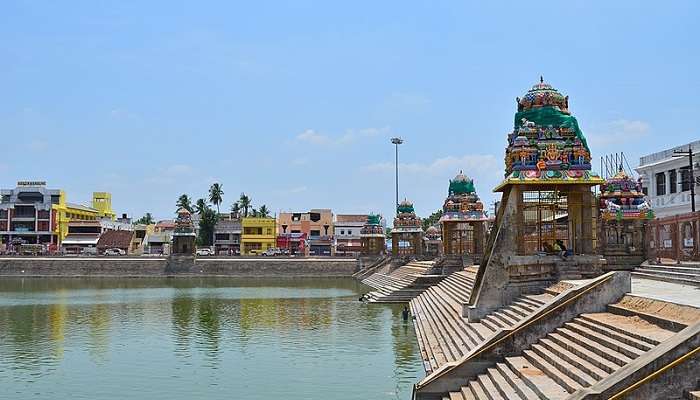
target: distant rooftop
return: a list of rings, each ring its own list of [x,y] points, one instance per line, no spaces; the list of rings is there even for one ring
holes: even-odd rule
[[[640,163],[639,167],[643,167],[652,164],[667,160],[672,158],[675,151],[679,150],[683,150],[687,151],[689,144],[694,151],[700,151],[700,140],[698,140],[687,144],[686,144],[647,155],[640,157]]]

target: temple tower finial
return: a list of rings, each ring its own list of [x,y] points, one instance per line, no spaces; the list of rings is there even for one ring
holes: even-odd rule
[[[541,74],[540,79],[540,83],[543,83],[543,77]]]

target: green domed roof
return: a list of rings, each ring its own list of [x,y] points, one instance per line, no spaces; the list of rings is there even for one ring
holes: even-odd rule
[[[413,203],[407,200],[403,200],[397,207],[397,212],[400,213],[413,213],[415,212],[414,208]]]
[[[473,180],[466,177],[461,171],[455,178],[450,181],[448,192],[449,195],[454,195],[474,193],[475,191]]]
[[[381,216],[378,214],[369,214],[367,220],[367,225],[381,225]]]

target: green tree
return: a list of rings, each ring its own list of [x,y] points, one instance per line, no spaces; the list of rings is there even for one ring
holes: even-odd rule
[[[249,209],[251,208],[252,204],[252,199],[244,193],[241,193],[239,201],[240,205],[240,206],[243,210],[244,217],[248,217]]]
[[[219,205],[223,202],[223,194],[224,194],[221,183],[215,183],[210,186],[209,192],[209,198],[210,202],[214,204],[217,208],[217,213],[220,213]]]
[[[182,208],[183,208],[189,211],[189,212],[193,212],[192,204],[191,201],[190,197],[186,194],[182,194],[178,199],[176,203],[176,206],[178,210]]]
[[[154,223],[153,217],[152,217],[151,213],[147,213],[133,223],[138,224],[149,225]]]
[[[270,213],[269,209],[263,204],[260,208],[258,212],[260,217],[269,217]]]
[[[253,208],[252,207],[250,214],[253,218],[255,218],[259,217],[259,211],[257,209]]]
[[[198,245],[203,246],[209,246],[213,245],[213,239],[215,227],[218,220],[218,214],[210,207],[207,204],[205,208],[200,215],[198,236],[197,239]]]
[[[241,204],[237,201],[233,203],[231,207],[231,211],[235,218],[238,218],[240,214],[241,209],[240,205]]]
[[[199,215],[203,214],[208,207],[209,207],[206,202],[203,198],[201,198],[197,200],[195,204],[195,209]]]
[[[424,231],[429,227],[437,224],[442,216],[443,214],[443,210],[437,210],[437,211],[433,213],[428,217],[423,219],[422,223],[422,227]]]

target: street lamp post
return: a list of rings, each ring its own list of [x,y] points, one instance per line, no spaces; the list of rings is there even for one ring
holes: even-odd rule
[[[689,181],[691,196],[691,209],[693,213],[696,212],[695,195],[695,181],[693,167],[693,160],[694,154],[691,146],[689,146],[688,151],[682,151],[678,150],[674,151],[673,157],[688,157],[689,165]]]
[[[398,186],[399,184],[398,161],[398,146],[404,142],[400,137],[391,138],[391,143],[395,145],[395,202],[395,209],[398,214],[399,196],[399,190]]]

